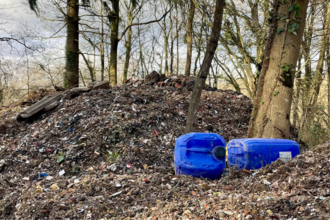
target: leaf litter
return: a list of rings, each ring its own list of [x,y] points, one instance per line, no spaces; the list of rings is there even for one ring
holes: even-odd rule
[[[17,110],[13,109],[2,111],[0,137],[0,194],[1,204],[0,217],[6,219],[304,219],[329,219],[330,199],[329,175],[330,169],[330,143],[308,151],[286,163],[278,161],[257,171],[235,170],[227,170],[221,179],[213,181],[186,176],[175,176],[173,165],[173,152],[176,138],[183,134],[191,93],[181,78],[172,76],[164,83],[159,83],[160,77],[153,83],[145,84],[137,80],[130,80],[123,86],[89,91],[63,100],[57,108],[34,117],[32,121],[16,121]],[[223,136],[226,141],[236,138],[242,138],[246,136],[252,104],[248,97],[229,90],[203,91],[201,102],[195,124],[197,132],[214,132]],[[296,130],[292,128],[291,138],[297,140]],[[186,85],[194,85],[189,80]]]

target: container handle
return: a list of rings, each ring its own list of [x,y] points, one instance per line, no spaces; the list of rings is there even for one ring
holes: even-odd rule
[[[182,150],[194,152],[211,153],[211,151],[205,148],[181,148]]]
[[[203,137],[203,139],[210,140],[214,140],[217,138],[212,135],[207,135]]]

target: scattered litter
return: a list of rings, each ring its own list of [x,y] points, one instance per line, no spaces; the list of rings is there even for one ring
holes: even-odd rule
[[[52,180],[54,178],[52,176],[48,176],[47,175],[46,180]]]
[[[269,181],[265,180],[263,180],[263,183],[266,185],[271,185],[271,183]]]
[[[61,176],[65,174],[65,170],[61,170],[59,173],[59,176]]]
[[[59,190],[60,189],[56,183],[50,186],[51,191],[52,190]]]
[[[301,155],[299,168],[295,157],[284,166],[274,163],[253,173],[227,170],[220,180],[213,181],[185,176],[175,176],[173,157],[175,140],[183,134],[194,78],[164,76],[161,87],[157,83],[146,85],[142,80],[132,79],[123,86],[114,86],[109,89],[86,91],[71,99],[63,98],[59,107],[31,118],[29,122],[12,120],[18,114],[15,110],[0,114],[0,121],[6,121],[6,134],[0,133],[0,144],[6,147],[0,151],[0,167],[2,185],[0,189],[2,208],[0,212],[0,219],[55,219],[59,218],[94,219],[146,219],[156,216],[160,219],[176,218],[188,210],[191,214],[190,219],[223,219],[235,217],[247,209],[255,220],[267,215],[266,210],[271,210],[274,216],[280,216],[284,219],[288,218],[306,219],[312,216],[327,216],[328,201],[318,197],[327,198],[328,192],[328,165],[322,165],[330,159],[328,147]],[[218,132],[227,142],[232,139],[246,137],[252,105],[250,98],[230,90],[207,91],[211,88],[205,88],[202,94],[195,127],[197,132]],[[292,128],[290,139],[298,140],[297,131]],[[278,185],[270,186],[263,184],[264,179],[272,183],[280,179]],[[296,204],[305,204],[304,211],[300,213]],[[60,189],[51,191],[50,187],[54,184]],[[181,88],[175,88],[175,83],[180,84]],[[36,146],[36,142],[44,144]],[[293,179],[288,183],[290,175]],[[197,196],[191,195],[193,190]],[[94,168],[91,173],[88,168]],[[48,174],[42,178],[42,173]],[[117,182],[122,186],[117,188]],[[218,211],[224,209],[227,213]]]
[[[39,176],[42,177],[47,177],[49,175],[46,173],[40,173]]]
[[[123,192],[121,191],[118,192],[113,194],[112,193],[111,197],[114,197],[121,194]]]
[[[109,169],[114,172],[118,169],[117,168],[116,164],[112,164],[109,168]]]

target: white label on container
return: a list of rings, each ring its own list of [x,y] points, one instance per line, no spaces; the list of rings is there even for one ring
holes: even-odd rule
[[[289,152],[279,152],[279,156],[282,161],[286,162],[292,159],[292,154],[289,150]]]

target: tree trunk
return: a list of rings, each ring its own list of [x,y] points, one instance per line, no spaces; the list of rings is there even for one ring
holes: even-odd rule
[[[83,75],[80,69],[79,70],[80,76],[82,80],[83,86],[86,87],[86,85],[85,81],[83,77]]]
[[[200,57],[201,49],[199,46],[197,53],[197,56],[196,56],[194,68],[193,75],[196,76],[197,72],[198,61]]]
[[[131,55],[132,39],[132,37],[133,33],[131,28],[129,28],[127,34],[127,40],[125,43],[126,51],[126,55],[124,68],[123,83],[122,81],[123,85],[127,79],[128,73],[129,64]],[[128,11],[128,26],[132,24],[133,20],[133,12],[134,8],[132,4],[129,6],[131,6],[129,10]]]
[[[203,15],[200,28],[200,32],[197,37],[196,43],[195,47],[196,45],[197,51],[197,56],[195,60],[194,71],[194,76],[196,76],[197,72],[197,63],[200,57],[202,44],[203,31],[204,17]]]
[[[66,69],[64,77],[64,87],[75,87],[79,86],[79,31],[79,20],[78,13],[79,11],[78,0],[67,0],[67,15],[66,19],[67,25],[67,35],[65,53],[66,51]]]
[[[104,79],[105,60],[104,49],[104,28],[103,11],[103,3],[101,0],[101,14],[100,12],[101,16],[101,43],[100,47],[101,59],[101,81],[105,80]]]
[[[296,86],[295,96],[293,100],[293,109],[292,107],[293,113],[293,123],[292,123],[294,127],[297,127],[297,124],[299,120],[298,108],[299,104],[300,97],[301,85],[301,78],[302,72],[300,70],[301,68],[302,56],[303,55],[299,54],[298,62],[298,66],[297,71],[299,71],[296,76],[297,79]]]
[[[3,91],[5,90],[1,89],[0,90],[0,105],[2,103],[4,95],[4,92]]]
[[[143,80],[145,76],[144,69],[144,64],[143,66],[144,60],[142,46],[141,40],[140,27],[139,25],[138,27],[138,32],[139,48],[139,52],[140,58],[139,62],[141,67],[142,78]]]
[[[119,29],[119,0],[111,0],[112,6],[112,10],[113,10],[110,15],[111,17],[111,28],[110,26],[111,32],[111,36],[110,34],[111,40],[110,60],[109,74],[110,84],[112,85],[116,85],[117,83],[117,61],[118,45],[119,39],[118,41]]]
[[[124,68],[123,85],[124,83],[127,79],[128,75],[128,71],[129,65],[131,54],[132,37],[133,32],[132,31],[130,27],[127,33],[128,34],[126,44],[125,42],[126,51],[126,55]]]
[[[170,73],[173,74],[173,70],[174,56],[174,44],[173,27],[173,23],[172,10],[170,12],[170,37],[171,41],[170,48]],[[172,4],[171,7],[172,8]]]
[[[166,16],[163,20],[163,23],[164,27],[163,25],[164,39],[164,45],[165,61],[165,76],[169,76],[168,65],[168,38],[166,26]]]
[[[330,5],[328,2],[327,7],[327,21],[328,21],[326,25],[327,30],[326,41],[326,52],[327,56],[326,60],[327,66],[327,76],[328,98],[328,127],[330,127],[330,35]]]
[[[214,81],[213,82],[213,87],[217,88],[217,80],[218,66],[216,66],[216,70],[214,72],[214,68],[212,66],[212,72]]]
[[[302,0],[286,2],[280,2],[277,0],[275,2],[272,23],[273,21],[273,27],[266,46],[263,66],[260,75],[257,94],[254,103],[254,107],[251,119],[248,135],[249,137],[268,138],[288,138],[290,129],[290,114],[294,82],[294,76],[301,42],[305,24],[308,0]],[[288,16],[289,22],[277,22],[277,16]],[[274,32],[274,27],[278,30]],[[296,27],[293,31],[291,27]]]
[[[195,4],[193,0],[190,0],[190,6],[189,15],[187,23],[187,34],[186,32],[187,38],[187,54],[185,70],[185,76],[190,76],[191,65],[192,53],[192,47],[193,41],[192,37],[193,29],[193,23],[195,11]]]
[[[93,45],[94,57],[93,64],[93,68],[92,66],[93,71],[92,71],[94,75],[93,75],[92,79],[96,80],[96,72],[95,74],[96,68],[96,45]],[[81,70],[80,71],[81,73]]]
[[[177,76],[179,73],[179,65],[180,67],[179,62],[180,58],[179,57],[179,34],[178,21],[179,23],[178,18],[179,15],[178,10],[177,3],[175,3],[176,5],[176,34],[177,46],[176,50],[177,48]]]
[[[316,7],[313,3],[316,0],[313,0],[312,4],[311,7],[310,17],[307,29],[308,30],[304,32],[304,40],[302,46],[303,44],[304,52],[304,60],[308,62],[307,63],[305,67],[304,87],[302,103],[303,110],[305,111],[305,108],[308,106],[309,98],[308,98],[310,90],[312,77],[312,69],[311,54],[311,47],[312,37],[314,30],[314,24]]]
[[[323,80],[323,76],[322,76],[324,64],[326,48],[327,46],[327,25],[324,25],[323,30],[323,36],[320,50],[319,57],[314,76],[311,83],[307,98],[307,105],[303,114],[307,116],[305,118],[304,116],[303,129],[305,133],[306,131],[306,135],[309,134],[310,127],[313,125],[315,111],[314,107],[315,107],[318,100],[319,95],[321,86]],[[327,24],[327,10],[325,10],[324,13],[324,23]]]
[[[208,76],[211,65],[216,49],[217,48],[221,30],[223,11],[225,4],[225,0],[216,0],[216,6],[214,14],[214,20],[211,35],[208,42],[206,51],[203,62],[194,87],[189,107],[187,118],[186,133],[194,131],[194,121],[197,116],[197,112],[203,87],[204,87],[207,76]]]
[[[92,82],[96,81],[95,80],[94,75],[95,77],[94,69],[83,53],[81,53],[82,56],[86,64],[89,71]]]

